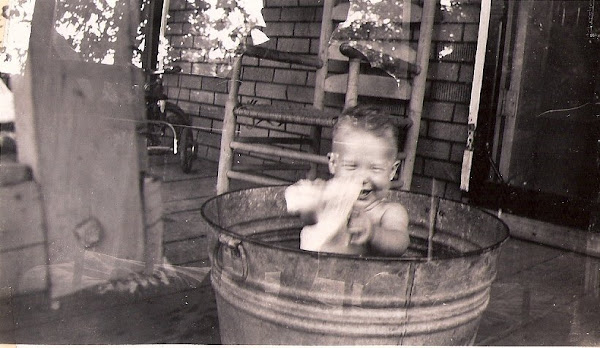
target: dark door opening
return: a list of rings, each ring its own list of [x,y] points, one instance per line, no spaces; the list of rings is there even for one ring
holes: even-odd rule
[[[477,136],[470,197],[476,204],[507,210],[516,214],[560,224],[583,228],[588,227],[591,204],[598,189],[598,180],[596,170],[596,143],[600,136],[600,87],[599,43],[596,30],[600,27],[600,5],[592,1],[558,1],[554,0],[518,1],[491,0],[495,15],[491,18]]]

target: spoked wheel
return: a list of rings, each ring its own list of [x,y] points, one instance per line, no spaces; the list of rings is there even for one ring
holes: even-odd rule
[[[192,130],[188,128],[182,127],[181,132],[179,147],[179,153],[180,165],[184,173],[188,173],[191,172],[193,166],[193,162],[197,155],[197,147],[194,139]]]

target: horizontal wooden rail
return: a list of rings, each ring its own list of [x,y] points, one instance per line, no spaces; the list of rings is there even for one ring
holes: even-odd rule
[[[291,144],[310,145],[314,142],[310,139],[298,137],[237,137],[235,140],[241,143],[247,143],[270,144]]]
[[[333,8],[332,13],[332,19],[336,21],[345,21],[347,18],[350,6],[350,2],[341,2]],[[410,18],[405,18],[406,16],[396,16],[397,19],[405,22],[407,21],[415,23],[421,22],[422,14],[422,7],[412,3],[410,5]],[[394,18],[394,16],[390,16],[390,18]]]
[[[325,156],[318,155],[300,151],[289,149],[285,149],[274,146],[266,145],[261,145],[242,143],[235,141],[231,142],[231,148],[238,150],[253,152],[261,154],[276,156],[292,159],[321,164],[328,165],[328,158]]]
[[[244,51],[244,55],[252,57],[287,63],[296,64],[313,67],[318,69],[323,66],[323,62],[319,58],[315,56],[281,51],[258,46],[247,46]]]
[[[305,171],[310,168],[309,164],[296,164],[281,163],[277,164],[239,164],[235,165],[234,170],[242,172],[256,172],[261,171],[259,172],[272,171],[284,171],[282,170],[291,171],[291,170],[298,171]]]
[[[320,110],[313,107],[285,107],[259,104],[253,105],[248,104],[235,108],[234,112],[236,116],[241,116],[284,123],[292,123],[316,126],[332,127],[335,123],[335,117],[339,116],[339,112]]]
[[[282,185],[289,184],[292,182],[273,178],[244,173],[232,170],[227,173],[228,178],[240,180],[254,183],[262,185]]]
[[[358,91],[358,95],[374,97],[383,97],[393,99],[406,100],[410,99],[412,87],[409,81],[404,79],[397,81],[389,76],[371,75],[364,74],[360,76],[357,87]],[[331,75],[326,78],[324,87],[325,91],[332,93],[344,94],[347,92],[348,80],[348,74],[334,74],[336,75]]]
[[[541,221],[502,212],[499,218],[508,225],[510,236],[516,238],[576,252],[597,258],[600,257],[600,235],[586,230],[557,225]],[[485,209],[492,214],[499,215],[497,211]]]

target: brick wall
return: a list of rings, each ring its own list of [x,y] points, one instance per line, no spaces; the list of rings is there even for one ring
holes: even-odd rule
[[[480,0],[462,0],[457,2],[453,1],[451,8],[441,7],[437,9],[427,87],[412,187],[412,191],[430,193],[433,178],[443,185],[443,196],[452,199],[461,199],[459,187],[462,157],[467,135],[467,119],[479,21]],[[166,82],[169,97],[173,99],[187,112],[195,116],[194,123],[208,130],[200,136],[200,156],[217,161],[223,110],[227,91],[227,80],[197,75],[201,65],[188,60],[190,50],[194,48],[193,36],[186,35],[190,26],[185,22],[191,10],[186,0],[172,0],[167,36],[174,49],[173,53],[184,70],[180,76],[167,76]],[[278,105],[295,104],[311,104],[314,82],[314,72],[300,67],[277,63],[259,62],[255,59],[245,59],[240,93],[248,100]],[[293,52],[317,54],[321,14],[321,3],[317,0],[265,0],[263,13],[267,26],[264,30],[271,40],[265,46]],[[295,126],[291,127],[265,124],[251,125],[249,120],[241,120],[240,131],[247,135],[276,135],[283,131],[299,135],[307,134],[307,129]],[[326,138],[323,143],[325,152],[330,144]],[[328,139],[330,132],[325,129],[324,136]]]

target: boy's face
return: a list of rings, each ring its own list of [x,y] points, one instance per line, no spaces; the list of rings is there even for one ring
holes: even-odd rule
[[[362,188],[357,205],[365,207],[378,200],[384,198],[391,185],[390,181],[392,180],[398,167],[399,163],[396,159],[396,151],[390,141],[361,130],[347,130],[334,139],[332,155],[329,162],[330,173],[336,177],[356,177],[362,180]]]

